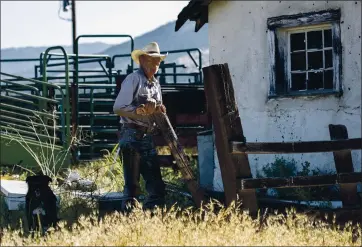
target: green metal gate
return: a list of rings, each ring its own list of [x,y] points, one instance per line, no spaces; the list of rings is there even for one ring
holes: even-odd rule
[[[59,86],[46,81],[46,73],[44,76],[44,81],[22,77],[1,72],[0,97],[1,101],[0,108],[1,154],[0,163],[3,165],[19,165],[32,168],[55,169],[60,167],[69,165],[69,150],[72,143],[70,128],[69,83],[68,58],[63,47],[49,47],[47,51],[59,49],[64,53],[66,67],[65,74],[65,79],[68,86],[63,89]],[[55,93],[60,96],[55,98]]]
[[[131,52],[126,54],[118,54],[111,56],[104,54],[79,54],[78,43],[79,39],[100,37],[113,38],[131,38],[130,52],[135,47],[132,37],[128,35],[82,35],[77,37],[76,48],[76,54],[67,54],[61,46],[51,47],[41,54],[38,59],[4,59],[0,62],[31,61],[38,60],[40,64],[34,65],[35,79],[22,79],[28,82],[28,86],[35,87],[38,91],[32,94],[38,93],[43,99],[35,103],[37,112],[42,112],[46,107],[48,100],[57,101],[59,106],[55,114],[59,119],[59,129],[62,124],[68,129],[62,133],[64,143],[70,143],[70,137],[76,138],[79,142],[73,144],[76,149],[72,149],[73,161],[94,159],[102,156],[102,149],[111,150],[117,142],[118,117],[113,112],[113,104],[118,92],[120,85],[125,77],[136,69],[131,58]],[[178,112],[186,116],[190,111],[197,117],[205,112],[203,87],[201,70],[202,66],[201,51],[196,48],[182,50],[164,51],[170,54],[183,53],[188,54],[195,67],[193,72],[178,72],[179,69],[186,68],[185,65],[174,62],[162,63],[157,76],[161,84],[165,102],[168,106],[170,119],[175,122],[175,129],[192,134],[196,137],[196,132],[204,129],[196,122],[193,127],[184,122],[191,116],[183,119],[179,118],[182,123],[177,126],[176,120]],[[126,69],[119,70],[118,63],[114,60],[122,58],[128,60]],[[22,84],[16,86],[26,87],[24,83],[13,77],[12,82]],[[98,64],[99,69],[86,69],[89,64]],[[21,101],[21,91],[19,87],[17,100]],[[194,58],[191,53],[196,53],[198,57],[198,62]],[[2,83],[2,87],[9,89],[10,85]],[[30,110],[27,106],[22,109]],[[16,113],[21,111],[15,108]],[[56,50],[62,50],[57,54]],[[194,98],[198,102],[192,102]],[[186,98],[190,100],[181,100]]]

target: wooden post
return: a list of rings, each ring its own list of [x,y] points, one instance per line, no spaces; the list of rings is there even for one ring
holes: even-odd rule
[[[170,148],[172,154],[187,186],[192,196],[194,201],[199,208],[205,199],[204,195],[205,195],[203,190],[198,184],[193,174],[190,166],[190,162],[184,151],[170,122],[166,114],[160,113],[156,113],[152,115],[154,121],[160,130],[166,142]]]
[[[337,173],[346,173],[355,172],[353,167],[351,151],[349,150],[345,150],[343,151],[337,151],[333,152],[336,170]],[[357,190],[357,183],[351,183],[349,184],[340,184],[340,193],[342,200],[343,206],[351,206],[355,205],[360,201],[358,197]],[[348,139],[348,132],[346,126],[342,125],[334,125],[330,124],[329,129],[331,140],[341,140]]]
[[[215,135],[215,143],[220,166],[224,189],[226,206],[228,206],[237,199],[238,192],[243,202],[243,206],[248,209],[253,215],[257,210],[257,203],[255,190],[246,190],[239,193],[241,185],[237,182],[237,178],[251,178],[252,176],[247,155],[244,153],[236,155],[230,154],[229,141],[240,141],[244,142],[245,140],[237,106],[234,95],[234,91],[229,71],[227,64],[219,64],[203,68],[204,78],[204,89],[209,111],[210,109]]]

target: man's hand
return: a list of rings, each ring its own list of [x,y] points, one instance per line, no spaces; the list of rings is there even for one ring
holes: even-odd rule
[[[146,112],[145,106],[146,105],[143,104],[139,105],[136,109],[136,114],[139,115],[144,115],[142,116],[147,115]]]
[[[147,99],[147,100],[146,104],[142,104],[137,107],[136,110],[136,114],[141,115],[150,115],[154,113],[156,109],[156,100],[151,98],[152,99]]]
[[[152,113],[148,112],[147,111],[146,106],[145,104],[141,104],[140,106],[136,108],[136,114],[146,116],[144,115],[149,115],[153,113],[166,113],[166,108],[163,104],[159,105],[157,105],[155,109]]]
[[[156,108],[156,103],[157,103],[155,99],[151,98],[150,98],[148,99],[147,100],[145,106],[145,108],[147,115],[153,114]]]
[[[166,108],[163,104],[159,104],[161,105],[156,106],[155,113],[166,113]]]

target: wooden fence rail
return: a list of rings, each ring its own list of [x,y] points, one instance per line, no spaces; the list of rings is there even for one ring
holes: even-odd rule
[[[248,153],[249,154],[258,154],[293,153],[309,153],[330,152],[346,150],[357,150],[362,149],[362,138],[355,138],[351,139],[341,140],[319,141],[295,142],[259,142],[255,143],[241,142],[231,142],[231,153],[234,154]]]
[[[328,126],[331,140],[325,141],[287,142],[263,142],[255,143],[246,142],[245,139],[234,94],[234,91],[229,70],[227,64],[217,64],[203,68],[204,78],[204,88],[209,112],[211,113],[215,137],[215,142],[221,173],[225,196],[226,205],[229,205],[238,195],[243,202],[244,207],[252,213],[256,213],[258,208],[258,203],[256,197],[256,188],[319,186],[337,184],[341,184],[341,194],[343,205],[352,205],[356,203],[357,189],[357,183],[362,181],[362,172],[355,173],[353,169],[351,150],[357,150],[362,149],[362,138],[356,138],[348,139],[347,128],[343,125],[335,125],[331,124]],[[306,153],[319,153],[322,152],[333,152],[337,174],[318,176],[300,176],[285,178],[268,178],[252,179],[251,172],[247,154]]]
[[[241,179],[239,180],[241,184],[241,189],[271,188],[290,187],[303,187],[331,185],[335,184],[352,183],[362,182],[362,172],[355,172],[353,173],[342,173],[329,175],[307,176],[281,177],[266,178],[248,179]]]

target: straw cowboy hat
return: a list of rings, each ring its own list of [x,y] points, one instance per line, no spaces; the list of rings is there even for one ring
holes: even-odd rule
[[[164,54],[160,54],[160,50],[158,45],[156,42],[152,42],[148,44],[143,48],[139,50],[139,49],[132,51],[131,56],[134,61],[138,64],[139,64],[139,57],[142,55],[147,55],[153,57],[160,57],[162,62],[166,57],[168,54],[169,53]]]

